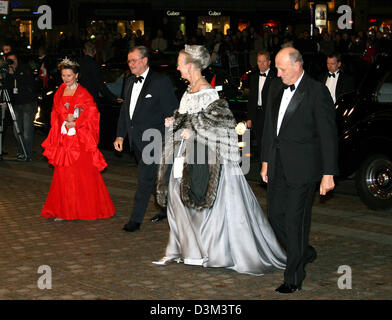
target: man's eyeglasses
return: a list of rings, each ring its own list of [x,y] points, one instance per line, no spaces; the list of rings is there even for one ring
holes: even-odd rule
[[[127,60],[127,63],[134,63],[139,60],[144,58],[142,56],[141,58],[135,59]]]

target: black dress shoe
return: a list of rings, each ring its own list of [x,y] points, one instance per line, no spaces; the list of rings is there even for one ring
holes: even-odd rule
[[[160,221],[165,219],[167,216],[160,213],[156,215],[152,218],[151,217],[151,222],[156,223]]]
[[[285,283],[284,283],[274,291],[285,294],[293,293],[301,290],[301,285],[298,286]]]
[[[124,225],[123,230],[127,231],[128,232],[133,232],[140,229],[140,225],[142,224],[136,222],[130,221],[128,223]]]

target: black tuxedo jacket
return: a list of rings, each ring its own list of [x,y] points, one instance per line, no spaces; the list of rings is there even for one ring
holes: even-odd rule
[[[133,143],[140,151],[148,142],[143,142],[142,139],[143,132],[148,129],[154,128],[159,130],[163,138],[164,130],[164,121],[166,117],[173,116],[174,110],[178,108],[178,101],[174,93],[173,87],[168,77],[162,74],[156,72],[150,68],[137,101],[131,121],[129,112],[130,102],[134,81],[133,77],[127,78],[124,88],[124,95],[117,127],[117,137],[124,137],[128,136],[131,148]]]
[[[257,69],[257,72],[253,72],[250,77],[249,83],[249,87],[250,91],[249,92],[247,108],[248,110],[248,119],[252,120],[252,122],[255,122],[257,117],[258,101],[259,76],[260,73]],[[262,111],[264,111],[268,101],[268,94],[271,83],[274,78],[276,78],[276,70],[271,68],[265,81],[262,91]]]
[[[344,94],[355,90],[355,82],[353,77],[346,73],[341,70],[339,72],[339,77],[337,82],[335,94],[336,99],[337,101],[339,97]],[[326,84],[328,77],[329,72],[327,72],[319,79],[322,83]]]
[[[98,103],[99,93],[103,95],[110,101],[115,101],[117,97],[108,89],[103,80],[101,72],[100,67],[93,57],[88,55],[84,55],[79,61],[80,69],[80,74],[79,81],[82,86],[86,88],[93,97],[96,103]]]
[[[280,78],[276,78],[272,82],[268,99],[262,144],[262,161],[268,163],[268,180],[274,179],[276,153],[279,148],[283,170],[288,182],[307,183],[319,181],[323,175],[338,175],[337,157],[338,153],[338,143],[334,104],[327,87],[323,84],[313,79],[305,73],[289,104],[280,128],[279,135],[277,135],[277,126],[278,114],[283,93],[283,84]]]

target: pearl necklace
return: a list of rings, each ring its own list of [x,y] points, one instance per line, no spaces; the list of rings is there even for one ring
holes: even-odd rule
[[[75,82],[75,83],[69,86],[67,84],[66,88],[67,86],[67,89],[73,90],[77,88],[78,87],[78,83]]]

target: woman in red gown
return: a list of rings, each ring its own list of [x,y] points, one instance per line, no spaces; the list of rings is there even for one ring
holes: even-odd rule
[[[49,163],[55,167],[51,185],[47,199],[42,210],[41,216],[45,218],[55,218],[55,220],[90,220],[102,218],[108,218],[114,215],[115,209],[107,189],[100,173],[107,165],[106,161],[97,147],[99,139],[99,121],[100,115],[92,97],[84,87],[77,83],[78,71],[78,64],[65,58],[59,65],[63,82],[55,94],[51,116],[51,129],[47,138],[42,144],[44,150],[43,154],[48,158]]]

